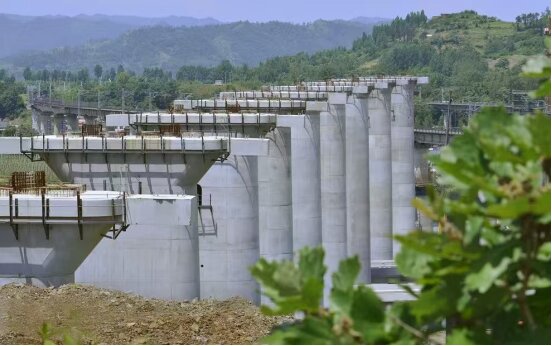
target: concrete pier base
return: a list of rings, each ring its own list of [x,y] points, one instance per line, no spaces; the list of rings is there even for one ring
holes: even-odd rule
[[[131,226],[115,240],[103,239],[94,251],[94,255],[87,258],[75,273],[75,281],[81,283],[139,294],[143,296],[174,300],[187,300],[199,298],[199,256],[197,226],[197,200],[195,196],[169,195],[136,195],[128,198],[128,221]]]

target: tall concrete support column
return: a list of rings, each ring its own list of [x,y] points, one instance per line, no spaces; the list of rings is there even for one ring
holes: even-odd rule
[[[32,108],[31,111],[32,128],[38,132],[38,133],[42,133],[40,132],[41,128],[41,125],[40,112],[35,109]]]
[[[268,260],[293,260],[293,240],[291,196],[290,161],[290,128],[277,128],[264,137],[269,139],[267,156],[258,157],[259,211],[259,244],[260,256]],[[266,296],[261,295],[261,303],[266,304],[271,303]]]
[[[320,138],[321,158],[320,162],[321,182],[322,237],[322,243],[326,253],[325,261],[328,268],[328,273],[325,278],[327,290],[329,290],[331,279],[331,273],[337,269],[339,261],[347,257],[347,224],[346,201],[345,166],[345,127],[346,123],[345,114],[346,94],[341,93],[329,96],[329,112],[320,112]]]
[[[237,296],[244,297],[258,304],[260,302],[259,287],[251,275],[249,269],[259,258],[258,180],[258,158],[253,156],[246,156],[230,155],[226,161],[213,165],[199,183],[202,189],[202,199],[204,205],[208,204],[210,199],[212,207],[212,214],[206,210],[201,210],[202,221],[200,220],[199,230],[201,298],[207,298],[211,297],[221,299]]]
[[[66,114],[65,117],[67,129],[68,132],[78,132],[79,130],[79,126],[78,121],[75,115],[70,114]]]
[[[50,115],[45,115],[41,112],[39,110],[33,109],[32,112],[33,124],[33,128],[40,134],[44,134],[49,135],[53,134],[52,131],[50,124],[51,125],[52,120]]]
[[[358,282],[369,283],[371,279],[370,236],[370,204],[369,171],[369,124],[367,102],[369,91],[367,87],[359,87],[365,90],[358,90],[348,97],[346,108],[346,127],[345,156],[347,228],[347,256],[358,255],[361,263],[361,270]]]
[[[293,259],[293,243],[291,197],[290,161],[290,128],[277,128],[264,137],[270,140],[268,147],[268,156],[258,157],[259,201],[259,236],[260,256],[270,260]]]
[[[66,132],[66,126],[63,124],[65,123],[63,115],[54,115],[53,117],[52,115],[53,127],[54,135],[60,135]]]
[[[393,258],[392,243],[392,205],[391,150],[391,89],[384,83],[380,84],[370,94],[368,98],[368,113],[370,117],[369,148],[369,178],[370,202],[371,260],[389,260]]]
[[[393,225],[393,235],[403,235],[415,229],[416,214],[411,202],[415,195],[414,156],[414,109],[413,100],[414,84],[405,84],[395,86],[391,95],[392,111],[391,136],[392,164],[392,203]],[[394,240],[393,245],[393,257],[397,254],[400,249],[400,244]]]
[[[320,177],[320,110],[327,110],[327,104],[323,102],[312,102],[307,109],[308,115],[278,116],[278,126],[285,126],[291,128],[291,180],[293,231],[293,251],[296,256],[298,251],[306,246],[313,247],[322,244],[321,222]]]

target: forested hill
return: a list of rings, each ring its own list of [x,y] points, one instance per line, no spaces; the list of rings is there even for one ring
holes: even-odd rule
[[[91,40],[112,39],[129,30],[141,27],[157,25],[174,26],[194,26],[218,24],[216,20],[211,18],[197,19],[199,18],[173,16],[169,17],[149,18],[125,16],[91,15],[80,15],[72,17],[64,16],[24,16],[5,14],[0,14],[0,57],[14,55],[29,51],[37,51],[51,49],[64,46],[74,46],[81,45]]]
[[[353,41],[365,32],[370,32],[373,25],[351,21],[327,21],[319,20],[312,23],[302,25],[278,22],[258,23],[243,22],[197,27],[174,27],[160,26],[140,28],[123,34],[115,39],[92,43],[80,47],[56,49],[48,52],[40,52],[5,58],[4,61],[20,67],[76,70],[84,67],[93,68],[97,63],[107,68],[123,65],[127,69],[141,71],[146,67],[157,67],[175,71],[183,65],[193,65],[212,66],[218,64],[223,60],[228,60],[233,64],[242,64],[255,65],[270,57],[295,54],[299,52],[311,53],[322,50],[341,46],[350,48]]]

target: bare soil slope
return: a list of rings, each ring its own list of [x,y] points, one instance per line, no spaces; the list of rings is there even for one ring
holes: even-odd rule
[[[222,301],[208,300],[185,302],[172,302],[145,298],[116,291],[102,289],[81,285],[66,285],[55,289],[51,288],[44,289],[25,285],[10,284],[0,287],[0,344],[38,344],[42,342],[39,331],[44,323],[50,323],[53,342],[60,343],[64,336],[71,336],[77,343],[95,344],[253,344],[270,332],[271,328],[289,319],[275,318],[262,315],[258,307],[243,299],[237,298]]]

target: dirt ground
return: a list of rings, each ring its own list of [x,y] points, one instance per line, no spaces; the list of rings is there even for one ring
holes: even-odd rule
[[[56,288],[48,288],[44,289],[25,285],[11,284],[0,287],[0,344],[42,344],[40,332],[43,323],[50,324],[51,340],[60,344],[67,335],[78,343],[87,344],[254,344],[270,332],[271,328],[290,319],[288,318],[264,316],[256,306],[240,297],[222,301],[208,300],[185,302],[172,302],[145,298],[116,291],[102,289],[81,285],[67,285]]]

